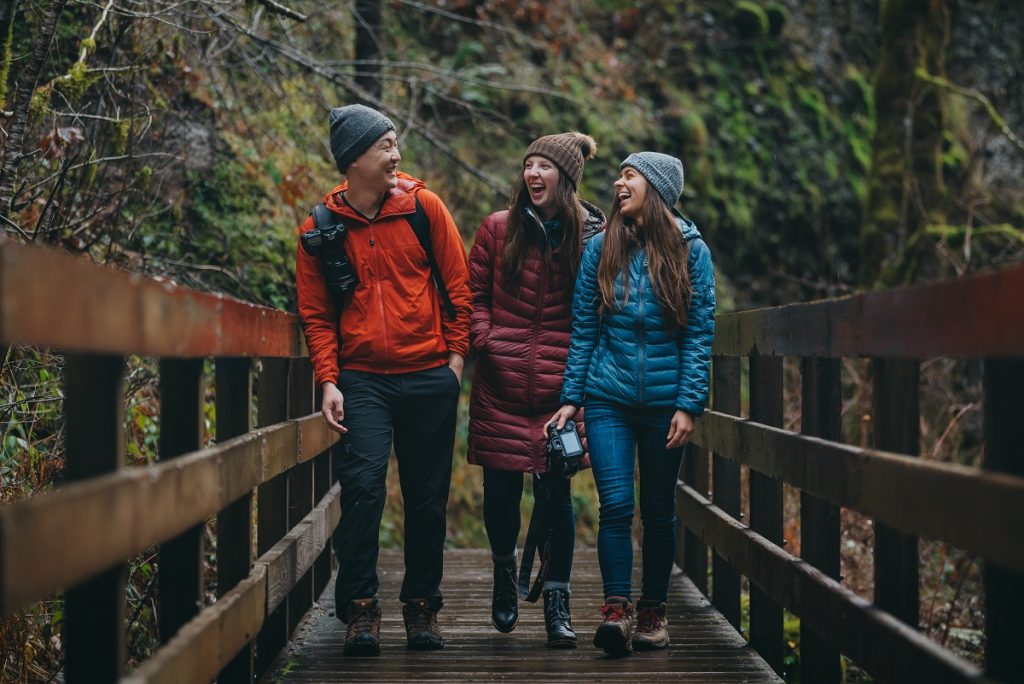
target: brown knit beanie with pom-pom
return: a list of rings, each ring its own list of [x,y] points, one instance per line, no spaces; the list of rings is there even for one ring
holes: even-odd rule
[[[523,161],[533,155],[540,155],[552,161],[571,181],[575,189],[581,179],[585,160],[593,157],[597,150],[597,145],[593,138],[588,135],[574,131],[565,133],[544,136],[532,142],[524,155]]]

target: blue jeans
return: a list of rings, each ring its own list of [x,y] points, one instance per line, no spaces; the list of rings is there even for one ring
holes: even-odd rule
[[[631,525],[635,505],[634,490],[634,465],[639,462],[640,513],[643,525],[642,558],[642,599],[665,602],[676,549],[676,518],[674,496],[684,448],[666,449],[667,437],[674,408],[632,408],[601,400],[585,401],[587,440],[600,502],[598,552],[605,598],[619,596],[631,599],[632,552]]]

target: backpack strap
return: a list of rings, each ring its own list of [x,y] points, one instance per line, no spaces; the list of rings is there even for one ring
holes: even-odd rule
[[[415,211],[408,221],[419,242],[425,251],[430,267],[435,285],[441,298],[443,308],[448,318],[453,321],[456,319],[456,312],[443,279],[432,248],[430,233],[430,220],[416,195],[415,200]]]
[[[321,226],[332,225],[339,222],[336,216],[328,209],[324,203],[320,203],[314,207],[311,212],[314,222],[314,229],[320,228]]]

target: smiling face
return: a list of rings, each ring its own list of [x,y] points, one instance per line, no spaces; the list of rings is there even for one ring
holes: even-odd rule
[[[358,177],[358,184],[384,192],[397,186],[397,166],[401,159],[396,135],[394,131],[388,131],[377,140],[350,165],[346,174],[351,182],[354,176]]]
[[[648,181],[633,167],[628,166],[623,168],[618,179],[613,184],[616,198],[619,203],[619,210],[623,216],[634,221],[640,221],[642,210],[648,190]]]
[[[559,169],[551,160],[539,155],[531,155],[524,160],[523,178],[531,202],[545,220],[552,218],[557,208],[556,193],[559,183]]]

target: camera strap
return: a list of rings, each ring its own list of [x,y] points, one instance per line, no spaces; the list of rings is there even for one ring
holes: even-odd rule
[[[520,596],[527,602],[536,602],[541,595],[544,583],[547,577],[551,559],[551,542],[554,532],[554,522],[550,502],[550,491],[536,474],[533,478],[534,490],[534,506],[525,542],[519,573],[518,583]],[[531,587],[531,574],[535,555],[540,557],[540,566]]]

